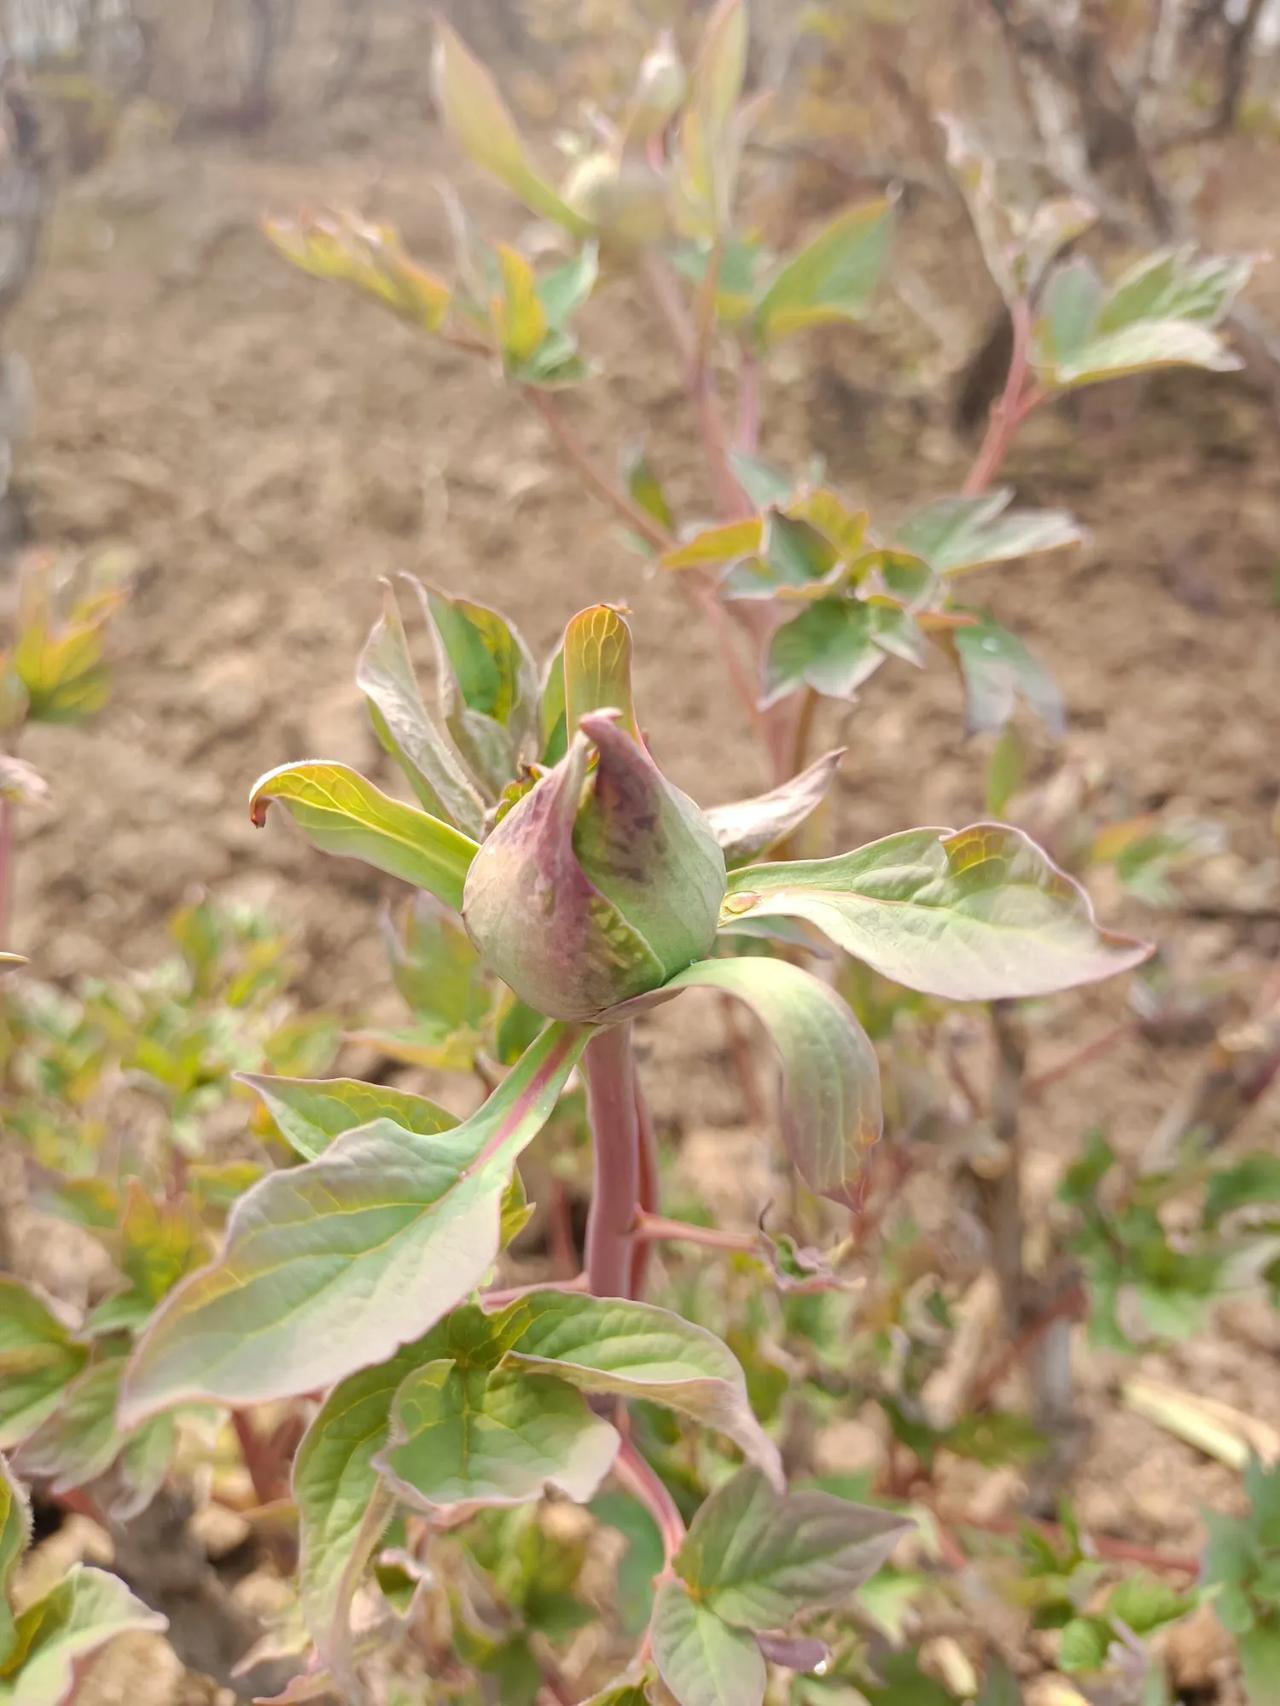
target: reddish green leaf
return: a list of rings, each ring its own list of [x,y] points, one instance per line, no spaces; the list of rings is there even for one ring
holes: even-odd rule
[[[669,980],[659,995],[666,996],[688,988],[712,988],[743,1000],[763,1023],[782,1061],[782,1132],[793,1163],[811,1189],[838,1202],[849,1203],[867,1148],[879,1138],[882,1124],[879,1072],[874,1049],[849,1008],[829,986],[797,967],[777,959],[743,958],[702,961]],[[726,929],[741,892],[727,899]],[[794,869],[783,865],[747,867],[748,872]],[[634,1007],[647,1005],[643,997]]]
[[[840,1604],[882,1566],[912,1523],[890,1512],[857,1505],[825,1492],[778,1493],[757,1470],[745,1469],[710,1496],[699,1509],[675,1561],[676,1572],[705,1607],[731,1625],[768,1631],[783,1628],[802,1611]]]
[[[266,1178],[243,1198],[229,1218],[224,1255],[180,1286],[158,1312],[134,1353],[121,1401],[121,1417],[130,1424],[187,1399],[211,1398],[242,1405],[313,1390],[384,1358],[421,1334],[483,1280],[499,1251],[501,1208],[515,1161],[549,1116],[588,1036],[582,1031],[551,1024],[475,1116],[428,1139],[383,1118],[338,1137],[317,1160]]]
[[[692,1596],[683,1581],[667,1580],[658,1589],[651,1628],[653,1654],[660,1676],[680,1706],[762,1706],[767,1679],[765,1661],[753,1637],[726,1624],[713,1611]]]
[[[350,1079],[308,1080],[239,1072],[238,1079],[257,1092],[287,1142],[306,1160],[315,1160],[340,1135],[379,1119],[388,1119],[407,1131],[428,1136],[457,1126],[458,1118],[425,1098],[397,1088]]]
[[[731,873],[721,929],[730,929],[738,918],[781,915],[809,920],[853,956],[907,987],[949,999],[968,1000],[1039,996],[1106,977],[1139,965],[1151,953],[1150,945],[1098,928],[1087,894],[1019,830],[996,824],[978,824],[962,830],[918,829],[894,835],[832,859],[747,867]]]
[[[11,1277],[0,1274],[0,1448],[9,1449],[33,1432],[58,1404],[67,1387],[83,1369],[87,1356],[85,1348],[72,1342],[69,1330],[33,1292]]]
[[[794,777],[764,795],[709,809],[706,814],[731,870],[745,863],[788,837],[822,802],[832,783],[845,749],[839,748],[825,754]]]

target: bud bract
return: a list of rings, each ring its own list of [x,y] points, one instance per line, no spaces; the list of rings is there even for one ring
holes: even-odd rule
[[[463,920],[486,962],[527,1004],[550,1017],[589,1022],[619,1002],[658,988],[711,950],[726,882],[724,857],[707,820],[691,800],[666,780],[643,747],[618,724],[616,712],[595,712],[583,717],[565,756],[499,823],[472,861],[464,890]]]

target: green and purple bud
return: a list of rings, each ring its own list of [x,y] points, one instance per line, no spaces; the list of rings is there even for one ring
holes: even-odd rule
[[[642,745],[619,724],[621,713],[610,710],[583,715],[565,756],[502,820],[476,854],[466,879],[463,919],[486,963],[530,1006],[553,1018],[590,1022],[623,1001],[656,989],[711,951],[726,883],[725,859],[708,821],[690,799],[666,780]]]

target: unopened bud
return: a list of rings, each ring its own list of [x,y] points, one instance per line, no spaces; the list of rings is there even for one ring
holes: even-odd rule
[[[711,950],[726,881],[723,855],[708,822],[691,800],[666,780],[643,747],[619,726],[615,712],[595,712],[583,717],[566,755],[499,823],[471,863],[464,894],[463,920],[486,962],[527,1004],[550,1017],[588,1022],[626,999],[658,988]]]

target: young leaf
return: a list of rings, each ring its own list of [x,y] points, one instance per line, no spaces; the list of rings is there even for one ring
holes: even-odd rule
[[[1143,320],[1185,321],[1208,326],[1216,326],[1247,281],[1253,265],[1248,257],[1197,257],[1191,249],[1158,251],[1140,260],[1115,283],[1100,311],[1095,325],[1099,333],[1112,333]]]
[[[699,1509],[675,1561],[676,1572],[702,1604],[732,1626],[769,1631],[784,1627],[801,1611],[840,1604],[883,1565],[911,1523],[889,1512],[856,1505],[828,1493],[809,1491],[779,1495],[758,1471],[745,1469],[709,1497]]]
[[[0,1275],[0,1449],[10,1449],[34,1431],[59,1403],[66,1388],[80,1372],[88,1358],[85,1348],[72,1342],[69,1331],[35,1294],[10,1276]]]
[[[566,203],[532,165],[523,142],[488,70],[473,56],[457,34],[443,19],[437,19],[437,43],[433,68],[437,100],[444,123],[464,152],[479,166],[505,184],[528,207],[578,235],[589,235],[591,225]]]
[[[707,19],[691,83],[690,98],[683,114],[680,135],[685,197],[693,224],[704,233],[723,232],[728,225],[740,143],[736,119],[747,64],[748,22],[744,0],[719,0]]]
[[[876,642],[877,613],[867,602],[844,598],[824,598],[805,607],[798,616],[778,628],[770,641],[766,663],[764,704],[772,704],[805,685],[829,697],[847,699],[884,663],[886,654]]]
[[[76,1690],[77,1672],[87,1657],[120,1634],[143,1631],[159,1632],[167,1627],[167,1619],[134,1596],[119,1579],[103,1571],[77,1563],[49,1593],[29,1607],[16,1619],[14,1648],[6,1667],[0,1670],[0,1706],[67,1706]]]
[[[0,1456],[0,1676],[2,1676],[15,1643],[15,1622],[10,1606],[10,1584],[15,1567],[30,1541],[32,1522],[29,1504],[21,1487],[12,1474],[6,1461]]]
[[[439,329],[447,316],[452,294],[447,284],[409,259],[393,226],[372,224],[350,214],[327,214],[295,220],[265,219],[262,230],[278,252],[300,269],[319,278],[346,281],[373,295],[410,323],[433,332]]]
[[[384,587],[384,610],[369,636],[356,668],[356,684],[366,697],[374,729],[382,746],[397,761],[427,812],[456,824],[473,838],[483,834],[486,803],[449,735],[440,729],[422,699],[395,596],[389,585]]]
[[[951,497],[937,500],[908,516],[897,529],[896,542],[901,548],[922,558],[938,573],[948,578],[999,562],[1013,560],[1077,543],[1083,535],[1071,516],[1061,511],[1007,511],[1014,492],[1006,488],[975,497]]]
[[[441,688],[441,711],[458,749],[494,799],[517,774],[519,755],[532,740],[538,711],[537,677],[533,660],[520,634],[498,613],[473,601],[452,597],[414,581],[436,641]]]
[[[752,1636],[729,1626],[701,1601],[695,1599],[682,1581],[668,1579],[658,1589],[651,1628],[653,1656],[663,1682],[680,1706],[762,1706],[767,1678],[766,1663]]]
[[[804,970],[777,959],[741,958],[700,962],[666,982],[660,994],[665,996],[687,988],[712,988],[744,1000],[768,1030],[783,1065],[781,1125],[789,1156],[811,1190],[848,1205],[866,1150],[879,1138],[882,1124],[879,1071],[874,1049],[849,1008],[833,990]],[[756,866],[747,871],[796,868]]]
[[[413,1371],[402,1384],[393,1400],[389,1443],[375,1457],[376,1466],[405,1501],[429,1511],[460,1504],[513,1504],[537,1500],[551,1486],[578,1502],[587,1502],[608,1472],[621,1442],[614,1428],[591,1410],[582,1394],[560,1380],[521,1371],[489,1370],[439,1359]]]
[[[1013,716],[1019,694],[1040,717],[1055,739],[1064,732],[1066,716],[1062,698],[1055,682],[1020,639],[986,615],[971,624],[956,628],[948,638],[958,660],[966,691],[966,729],[971,735],[1004,728]]]
[[[285,1140],[307,1161],[318,1158],[336,1137],[379,1119],[388,1119],[407,1131],[425,1136],[442,1132],[458,1125],[458,1118],[425,1098],[393,1087],[350,1079],[310,1080],[238,1072],[235,1076],[258,1093]]]
[[[116,1406],[126,1359],[117,1355],[87,1369],[71,1383],[56,1409],[22,1445],[15,1460],[26,1478],[48,1480],[55,1495],[96,1479],[110,1468],[124,1443],[116,1422]]]
[[[505,1357],[504,1367],[555,1375],[590,1394],[614,1394],[661,1404],[727,1435],[779,1485],[782,1469],[776,1448],[764,1435],[751,1410],[742,1369],[732,1352],[712,1333],[654,1305],[557,1291],[531,1293],[503,1314],[511,1332],[520,1329]]]
[[[549,1117],[588,1036],[583,1030],[551,1024],[473,1117],[427,1140],[384,1118],[339,1137],[317,1160],[264,1179],[238,1203],[229,1220],[222,1258],[182,1284],[157,1313],[136,1349],[122,1395],[121,1416],[130,1424],[187,1398],[218,1398],[237,1405],[310,1391],[387,1357],[428,1328],[483,1279],[499,1251],[501,1203],[516,1159]]]
[[[721,928],[730,929],[742,915],[763,917],[778,913],[808,920],[849,953],[905,987],[953,1000],[1035,997],[1097,980],[1137,966],[1151,954],[1150,945],[1100,929],[1085,891],[1061,870],[1021,831],[999,824],[977,824],[961,830],[919,829],[899,833],[832,859],[746,867],[730,874]]]
[[[886,259],[892,223],[889,201],[882,199],[845,211],[782,267],[762,296],[756,308],[755,321],[759,336],[767,343],[800,329],[835,321],[859,319],[865,314]]]
[[[764,520],[760,517],[752,517],[721,524],[701,530],[664,554],[659,560],[659,567],[672,570],[705,568],[734,563],[761,550],[764,539]]]
[[[675,524],[674,516],[658,476],[642,450],[633,450],[624,460],[623,473],[628,493],[634,502],[668,532],[674,532]]]
[[[401,1382],[422,1360],[418,1344],[408,1345],[390,1361],[353,1375],[334,1388],[304,1434],[293,1466],[293,1494],[300,1520],[299,1590],[304,1618],[323,1661],[344,1693],[358,1698],[349,1617],[350,1603],[394,1509],[394,1500],[373,1467],[373,1456],[386,1439],[392,1400]]]
[[[280,801],[307,835],[323,851],[359,859],[432,894],[454,910],[460,909],[466,873],[477,849],[475,841],[452,826],[389,797],[348,766],[318,761],[282,765],[268,772],[255,783],[250,799],[250,816],[256,827],[263,827],[271,801]]]
[[[1107,292],[1086,260],[1078,259],[1056,269],[1049,278],[1033,333],[1033,356],[1043,380],[1055,389],[1065,389],[1127,374],[1174,365],[1191,365],[1222,371],[1240,366],[1213,328],[1248,275],[1248,261],[1194,260],[1188,251],[1162,253],[1141,263]]]
[[[499,244],[497,249],[502,292],[494,297],[492,305],[495,332],[509,371],[517,369],[530,360],[543,342],[548,332],[548,319],[536,287],[535,275],[529,262],[508,244]]]
[[[721,846],[729,869],[745,864],[788,837],[823,801],[835,776],[845,749],[840,747],[825,754],[789,780],[764,795],[708,809],[706,815]]]
[[[613,708],[622,713],[622,726],[636,741],[640,739],[632,688],[632,641],[629,627],[620,612],[607,605],[596,605],[577,613],[566,627],[561,653],[564,687],[564,711],[567,728],[576,729],[584,715]]]

